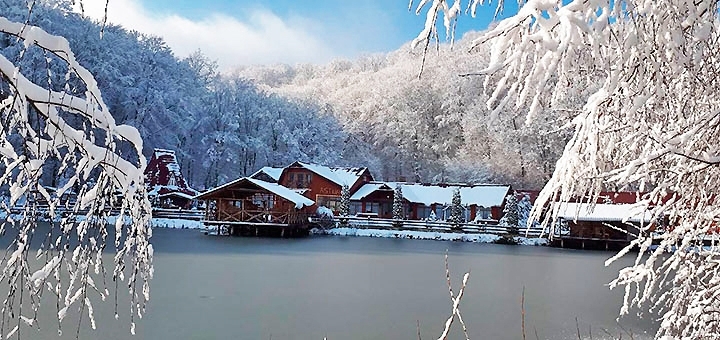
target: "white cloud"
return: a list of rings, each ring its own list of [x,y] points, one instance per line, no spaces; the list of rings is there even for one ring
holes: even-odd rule
[[[313,62],[326,62],[338,54],[310,32],[311,21],[298,20],[286,21],[269,11],[261,9],[250,10],[250,14],[244,22],[219,12],[198,20],[193,20],[173,14],[157,15],[150,13],[136,0],[114,0],[109,2],[108,21],[139,32],[162,36],[178,57],[184,57],[198,49],[211,58],[216,59],[222,68],[227,69],[238,65],[284,63]],[[84,1],[85,14],[96,19],[101,19],[105,12],[104,5],[106,1]]]

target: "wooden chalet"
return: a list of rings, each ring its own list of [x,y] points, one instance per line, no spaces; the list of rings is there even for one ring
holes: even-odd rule
[[[274,183],[278,183],[278,182],[283,171],[283,168],[267,167],[263,167],[248,177],[255,179],[258,179],[267,182]]]
[[[330,167],[301,162],[295,162],[283,169],[278,182],[282,186],[299,191],[306,197],[316,202],[317,206],[322,206],[330,208],[336,215],[339,211],[340,199],[343,185],[347,185],[351,193],[355,191],[364,184],[373,180],[372,176],[367,167],[357,168]]]
[[[191,208],[193,201],[193,197],[199,193],[190,187],[182,175],[174,150],[155,149],[149,161],[145,171],[145,182],[148,189],[148,195],[154,206],[164,208]]]
[[[562,203],[559,207],[556,231],[553,242],[553,246],[584,249],[620,249],[628,245],[630,241],[634,239],[642,226],[652,225],[656,222],[652,218],[651,213],[631,204],[615,204],[601,203],[597,204],[579,203]]]
[[[206,201],[206,212],[204,223],[207,226],[217,227],[218,234],[225,233],[232,235],[278,236],[282,237],[306,235],[308,230],[309,218],[314,210],[314,202],[294,191],[280,185],[251,178],[244,177],[197,195],[196,199]]]
[[[448,218],[454,190],[459,187],[462,204],[466,207],[466,213],[465,220],[470,221],[496,221],[500,219],[504,205],[505,198],[511,191],[510,186],[502,185],[425,184],[417,183],[388,182],[370,182],[363,185],[351,196],[351,215],[385,218],[392,218],[392,213],[395,188],[399,185],[402,190],[404,201],[404,214],[408,220],[437,219],[444,220]]]

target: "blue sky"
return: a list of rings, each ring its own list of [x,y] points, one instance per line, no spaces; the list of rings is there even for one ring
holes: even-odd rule
[[[110,0],[109,21],[143,32],[163,36],[180,58],[198,49],[217,61],[224,68],[252,64],[293,63],[323,63],[336,58],[352,58],[367,53],[386,52],[395,50],[414,38],[422,30],[425,19],[424,12],[419,16],[407,10],[407,0],[313,0],[309,1],[285,0],[202,0]],[[464,14],[460,19],[457,32],[458,37],[468,30],[485,29],[490,22],[495,8],[493,4],[479,9],[476,19]],[[103,1],[85,1],[86,11],[90,16],[101,17]]]

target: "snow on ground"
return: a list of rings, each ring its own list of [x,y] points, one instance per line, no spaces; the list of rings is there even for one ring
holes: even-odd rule
[[[161,218],[151,218],[150,223],[153,228],[161,228],[184,229],[206,229],[202,221],[181,219]],[[117,221],[117,216],[109,216],[107,220],[107,224],[113,224]],[[6,220],[7,216],[6,212],[0,212],[0,221]],[[38,217],[38,221],[49,222],[49,219],[44,217]],[[21,216],[13,214],[9,217],[20,220]],[[76,221],[82,220],[86,216],[75,216]],[[126,216],[126,222],[130,224],[130,219]]]
[[[372,237],[431,240],[456,241],[482,243],[502,243],[502,237],[494,234],[471,234],[448,232],[439,232],[400,230],[368,229],[362,229],[346,227],[338,227],[340,228],[323,229],[315,229],[311,230],[311,235],[351,236]],[[165,218],[152,218],[150,222],[153,228],[188,229],[206,229],[201,221]],[[548,240],[544,238],[536,238],[514,237],[515,243],[521,245],[538,246],[547,245]],[[115,216],[108,217],[108,223],[115,223]],[[4,218],[4,214],[0,213],[0,218]]]
[[[399,230],[367,229],[362,229],[346,227],[341,227],[322,230],[320,229],[313,229],[310,234],[319,235],[346,236],[381,237],[390,238],[455,241],[471,242],[482,243],[499,243],[502,237],[492,234],[471,234],[447,232],[429,232],[421,231]],[[547,240],[543,238],[535,238],[515,237],[515,243],[523,245],[533,245],[535,246],[547,244]]]
[[[180,219],[160,218],[152,218],[150,223],[153,228],[161,228],[184,229],[205,229],[204,225],[201,221]]]

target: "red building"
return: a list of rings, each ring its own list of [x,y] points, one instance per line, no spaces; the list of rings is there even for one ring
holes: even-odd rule
[[[373,180],[372,176],[367,167],[357,168],[330,167],[301,162],[296,162],[283,169],[282,173],[278,181],[279,184],[288,188],[293,189],[312,200],[319,206],[324,206],[332,210],[337,214],[339,207],[341,194],[343,186],[347,185],[351,193],[354,192],[364,184]]]
[[[506,196],[510,194],[511,186],[503,185],[424,184],[418,183],[386,182],[373,182],[362,185],[351,197],[351,214],[358,214],[368,216],[376,216],[382,218],[392,218],[392,213],[395,188],[399,185],[402,191],[404,200],[404,213],[407,219],[413,220],[428,219],[435,219],[444,220],[448,218],[454,190],[459,188],[462,204],[466,209],[465,221],[500,220]]]
[[[148,189],[148,195],[153,205],[165,208],[188,208],[192,205],[193,197],[199,193],[190,187],[182,175],[174,150],[155,149],[149,161],[145,171],[145,182]]]

